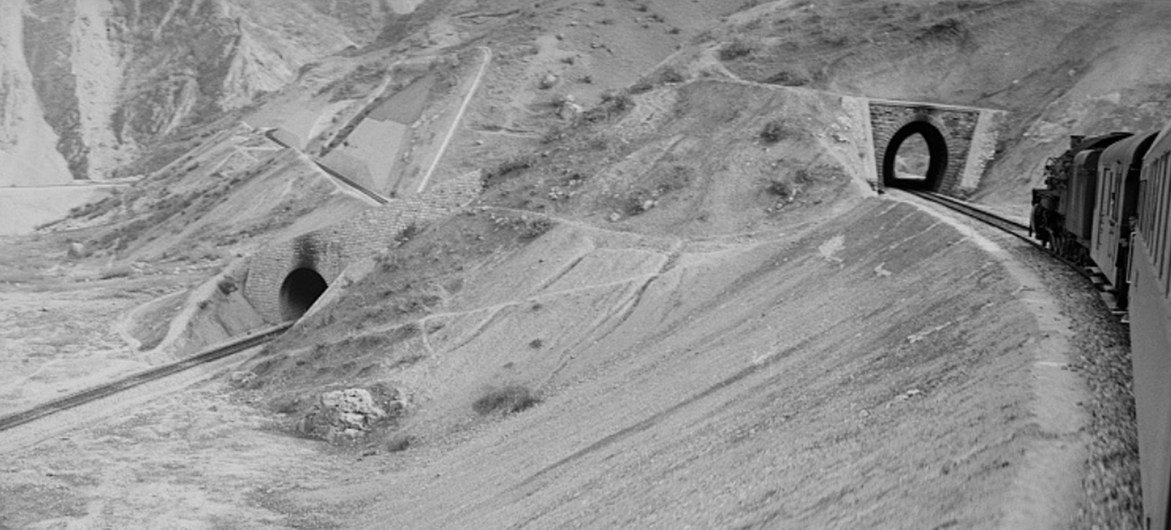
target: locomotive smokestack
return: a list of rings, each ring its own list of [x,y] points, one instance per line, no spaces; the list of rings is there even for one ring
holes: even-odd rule
[[[1074,148],[1084,141],[1085,137],[1084,135],[1070,135],[1070,148]]]

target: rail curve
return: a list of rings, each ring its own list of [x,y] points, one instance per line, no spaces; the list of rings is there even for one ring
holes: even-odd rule
[[[979,221],[1014,236],[1057,259],[1088,280],[1093,281],[1091,273],[1075,263],[1056,254],[1044,247],[1036,240],[1029,236],[1029,226],[988,211],[951,197],[933,192],[910,190],[902,190],[920,198],[952,210]]]

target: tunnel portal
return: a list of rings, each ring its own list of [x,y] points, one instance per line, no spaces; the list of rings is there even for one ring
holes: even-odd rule
[[[913,121],[898,130],[887,144],[883,158],[882,177],[884,186],[932,191],[939,190],[948,166],[948,147],[944,135],[928,121]],[[921,136],[926,143],[929,155],[929,162],[926,174],[923,179],[907,178],[900,178],[896,170],[897,155],[903,143],[917,134]]]
[[[995,155],[997,133],[1003,125],[1004,111],[928,103],[869,99],[868,107],[875,171],[870,177],[878,188],[890,186],[933,191],[949,195],[974,191],[978,186],[988,161]],[[925,168],[922,162],[924,153],[915,154],[913,147],[921,137],[927,149]],[[904,151],[905,178],[900,179],[898,172],[900,165],[896,158],[901,147]],[[909,178],[913,173],[926,175]]]
[[[326,280],[316,271],[310,268],[297,268],[289,273],[281,284],[279,295],[281,314],[283,321],[294,320],[302,317],[324,292],[328,287]]]

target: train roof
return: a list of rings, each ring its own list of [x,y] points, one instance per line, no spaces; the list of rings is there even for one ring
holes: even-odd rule
[[[1089,138],[1078,144],[1073,150],[1075,152],[1088,149],[1099,149],[1112,144],[1122,139],[1132,136],[1133,133],[1127,132],[1116,131]]]
[[[1138,134],[1113,144],[1102,153],[1099,163],[1104,165],[1109,164],[1121,163],[1127,166],[1141,166],[1143,157],[1154,140],[1159,131]]]
[[[1159,133],[1147,152],[1151,154],[1161,154],[1171,150],[1171,122],[1168,122]]]
[[[1096,170],[1099,160],[1099,156],[1102,152],[1101,150],[1093,149],[1085,149],[1078,152],[1077,153],[1074,158],[1074,163],[1075,167],[1092,170]]]

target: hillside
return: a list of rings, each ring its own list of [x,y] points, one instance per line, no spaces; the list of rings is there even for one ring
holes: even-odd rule
[[[1121,2],[982,1],[894,3],[882,2],[770,2],[736,15],[712,39],[730,72],[745,79],[791,86],[803,86],[872,97],[1001,108],[1010,111],[1010,125],[977,198],[990,203],[1024,210],[1028,197],[1020,191],[1040,185],[1045,160],[1067,148],[1070,134],[1097,134],[1115,130],[1154,130],[1171,115],[1171,70],[1161,58],[1171,51],[1171,41],[1161,23],[1171,17],[1171,6],[1160,1]]]
[[[998,492],[1013,491],[1014,470],[1028,459],[1006,459],[1030,428],[1015,404],[1029,387],[1015,347],[1036,323],[1011,295],[1016,280],[959,233],[912,208],[865,198],[827,147],[800,131],[771,146],[753,135],[772,119],[794,123],[844,112],[836,98],[790,89],[763,90],[736,84],[702,81],[645,95],[650,101],[674,95],[655,127],[639,128],[638,103],[548,143],[538,160],[490,173],[482,200],[467,213],[426,230],[385,256],[335,303],[316,312],[258,357],[248,394],[268,403],[291,433],[345,444],[348,436],[316,398],[323,390],[368,388],[388,414],[353,442],[395,472],[313,492],[273,492],[270,502],[317,502],[337,496],[365,506],[357,523],[440,527],[512,524],[626,526],[692,524],[723,526],[782,520],[807,525],[937,524],[953,518],[965,526],[1000,521]],[[995,380],[999,402],[972,408],[971,416],[953,414],[953,403],[979,399]],[[826,466],[853,477],[847,486],[808,487]],[[899,484],[883,470],[927,468],[920,480]],[[981,454],[939,474],[932,463],[947,462],[945,455]],[[973,259],[984,264],[963,276],[942,272]],[[1017,442],[988,445],[987,436],[1008,436]],[[957,504],[960,491],[981,501]],[[931,491],[937,502],[921,503],[922,491]],[[429,494],[413,493],[422,480]]]
[[[1138,526],[1132,402],[1124,381],[1101,381],[1091,367],[1125,372],[1125,338],[1114,328],[1086,340],[1087,298],[1026,250],[893,193],[877,196],[865,180],[869,146],[865,96],[997,108],[1010,114],[975,200],[1019,211],[1046,158],[1064,148],[1067,134],[1153,127],[1171,115],[1166,3],[1026,0],[812,1],[516,0],[70,2],[25,0],[0,37],[10,138],[0,155],[38,162],[56,180],[136,175],[133,183],[28,237],[0,240],[0,289],[7,296],[2,410],[12,410],[69,389],[188,353],[170,337],[201,345],[261,322],[241,294],[250,256],[378,208],[403,206],[439,184],[480,172],[480,197],[445,219],[411,225],[353,264],[293,329],[261,350],[206,371],[212,380],[137,396],[77,425],[58,423],[0,445],[0,526],[75,524],[85,526],[600,527],[931,527]],[[904,168],[922,166],[923,153],[900,152]],[[41,38],[12,40],[33,27]]]

